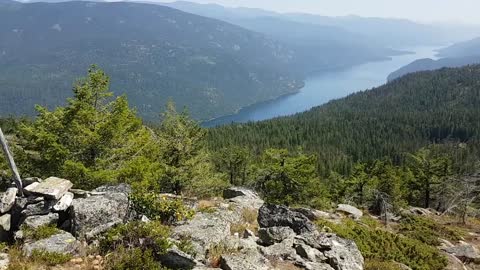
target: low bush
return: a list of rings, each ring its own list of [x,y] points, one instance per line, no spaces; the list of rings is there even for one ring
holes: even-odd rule
[[[155,261],[152,250],[148,249],[143,251],[141,248],[134,248],[128,249],[124,247],[118,247],[115,251],[108,256],[105,264],[106,266],[105,270],[168,270],[162,267],[159,263]]]
[[[25,225],[22,228],[23,234],[25,239],[38,240],[49,238],[49,237],[59,233],[61,231],[53,225],[43,225],[37,228],[32,228]]]
[[[457,231],[451,229],[446,226],[441,225],[430,219],[424,217],[409,215],[403,217],[400,223],[399,230],[400,233],[410,238],[416,239],[426,244],[434,246],[438,246],[440,243],[439,238],[444,238],[448,240],[455,241],[461,240],[461,234]]]
[[[164,254],[171,244],[168,238],[170,234],[170,229],[157,221],[153,221],[147,223],[136,221],[121,225],[111,229],[103,235],[100,241],[100,250],[105,253],[116,250],[122,247],[135,248],[139,248],[143,250],[151,250],[156,254]]]
[[[31,260],[32,260],[41,264],[47,265],[49,266],[53,266],[66,263],[72,259],[72,255],[70,254],[64,254],[56,252],[50,252],[39,250],[34,250],[31,255]]]
[[[411,238],[368,225],[360,224],[352,220],[345,220],[342,224],[336,224],[325,221],[320,221],[318,225],[328,227],[341,237],[353,240],[357,245],[363,256],[367,259],[374,260],[378,262],[385,262],[394,261],[405,264],[415,270],[439,270],[444,268],[447,263],[447,259],[441,254],[437,248],[428,245],[416,239]]]
[[[153,220],[161,221],[164,224],[172,224],[176,222],[192,218],[194,214],[194,211],[184,204],[184,202],[180,199],[175,199],[167,198],[159,194],[154,193],[134,192],[130,197],[133,204],[135,210],[138,214],[142,214]]]
[[[383,261],[373,260],[368,259],[366,260],[365,261],[365,266],[364,264],[365,270],[404,270],[398,263],[394,262],[387,261]]]

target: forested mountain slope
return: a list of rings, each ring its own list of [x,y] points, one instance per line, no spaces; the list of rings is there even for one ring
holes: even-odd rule
[[[357,93],[347,97],[290,117],[284,117],[258,123],[238,124],[211,129],[209,133],[209,144],[212,149],[219,149],[231,145],[241,145],[255,150],[259,153],[262,149],[272,147],[283,147],[295,150],[300,147],[305,151],[318,154],[320,168],[324,173],[333,170],[346,173],[354,161],[367,161],[388,156],[395,161],[400,161],[404,152],[411,152],[428,144],[448,140],[463,142],[477,141],[476,145],[477,151],[480,131],[480,66],[469,66],[462,68],[443,69],[436,71],[411,74],[378,88]]]
[[[428,59],[430,58],[424,59],[420,59],[413,62],[391,73],[388,77],[388,81],[390,81],[410,73],[421,71],[426,71],[440,69],[446,67],[454,68],[455,67],[460,67],[473,64],[480,64],[480,56],[466,56],[468,57],[452,58],[442,58],[438,60]]]
[[[155,120],[169,98],[173,99],[180,107],[187,106],[197,119],[205,119],[233,112],[243,106],[298,90],[301,85],[302,76],[290,67],[296,60],[295,52],[283,45],[264,36],[227,23],[183,12],[163,6],[135,3],[96,3],[92,2],[38,3],[25,4],[1,1],[0,9],[0,115],[33,113],[34,104],[53,106],[60,105],[70,94],[71,82],[94,62],[112,75],[115,94],[126,94],[141,116],[149,120]]]

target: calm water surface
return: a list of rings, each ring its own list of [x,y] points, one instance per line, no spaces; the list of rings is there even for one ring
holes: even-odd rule
[[[203,123],[203,126],[209,127],[238,122],[259,121],[281,116],[289,115],[308,110],[313,107],[321,105],[331,100],[340,98],[359,91],[375,87],[380,86],[386,83],[388,75],[399,68],[412,62],[417,59],[426,58],[436,59],[435,55],[436,51],[440,47],[419,47],[406,49],[416,53],[412,54],[392,57],[391,61],[373,62],[356,66],[349,69],[312,76],[305,81],[305,87],[298,93],[267,102],[257,104],[243,109],[237,114],[222,117]]]

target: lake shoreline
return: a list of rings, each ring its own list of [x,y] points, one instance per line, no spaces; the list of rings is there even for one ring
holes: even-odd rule
[[[325,70],[307,76],[304,81],[305,86],[294,92],[285,94],[270,100],[255,103],[251,105],[242,107],[235,113],[218,117],[211,120],[201,122],[201,125],[208,128],[235,123],[255,122],[296,114],[324,104],[332,100],[342,98],[356,92],[381,86],[387,82],[388,75],[399,68],[410,63],[418,58],[433,57],[438,49],[438,46],[421,46],[423,47],[405,48],[400,56],[392,56],[387,60],[373,61],[339,69]]]

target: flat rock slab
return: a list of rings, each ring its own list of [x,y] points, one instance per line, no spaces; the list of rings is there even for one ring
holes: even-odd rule
[[[30,256],[34,250],[59,253],[64,254],[75,254],[78,250],[80,246],[79,242],[70,233],[66,232],[62,232],[45,239],[42,239],[32,243],[24,243],[23,251],[26,256]]]
[[[15,203],[15,200],[18,189],[16,188],[8,188],[6,192],[4,193],[3,194],[0,201],[0,213],[3,214],[7,212],[12,208]]]
[[[353,206],[345,204],[339,204],[337,210],[337,212],[340,212],[345,213],[350,215],[355,219],[359,219],[363,216],[363,212],[359,209]]]
[[[40,183],[34,183],[26,187],[25,190],[31,193],[36,194],[48,198],[58,200],[74,185],[68,180],[55,177],[51,177]]]

